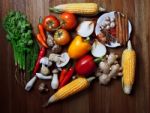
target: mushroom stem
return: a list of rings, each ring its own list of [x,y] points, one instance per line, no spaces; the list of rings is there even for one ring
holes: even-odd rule
[[[58,74],[53,74],[53,78],[51,84],[52,89],[57,89],[59,85],[58,78]]]
[[[26,85],[25,88],[26,91],[30,91],[34,84],[37,78],[35,75]]]

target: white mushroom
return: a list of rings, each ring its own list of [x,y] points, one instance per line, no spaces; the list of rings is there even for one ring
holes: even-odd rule
[[[111,22],[110,24],[110,28],[114,28],[115,26],[115,22]]]
[[[64,66],[69,62],[70,58],[67,52],[62,53],[61,55],[52,53],[52,54],[49,55],[49,59],[50,61],[54,61],[55,62],[57,67],[63,67]]]
[[[52,89],[57,89],[59,85],[58,76],[58,71],[59,70],[55,69],[52,71],[53,75],[53,76],[51,84]]]
[[[51,63],[47,57],[44,57],[40,59],[40,63],[45,65],[49,67],[52,65],[52,61]]]
[[[46,80],[52,79],[52,76],[51,75],[47,76],[45,76],[41,73],[36,73],[36,75],[39,79]]]
[[[29,80],[25,87],[26,92],[27,91],[30,91],[34,84],[37,78],[35,75],[30,81]]]
[[[48,66],[49,68],[52,64],[51,60],[50,62],[49,59],[46,57],[44,57],[40,59],[40,63],[42,64],[41,71],[42,74],[47,75],[50,73]]]

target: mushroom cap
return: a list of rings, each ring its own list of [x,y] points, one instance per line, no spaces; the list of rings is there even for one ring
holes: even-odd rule
[[[40,59],[40,63],[45,65],[49,67],[53,64],[51,63],[53,62],[49,61],[48,57],[43,57]]]
[[[57,62],[56,61],[56,66],[59,67],[63,67],[64,66],[69,62],[70,58],[67,52],[65,52],[61,54],[61,59],[63,59],[63,61],[61,60]]]

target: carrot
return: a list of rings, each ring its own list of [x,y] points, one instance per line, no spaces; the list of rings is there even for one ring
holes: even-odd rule
[[[44,41],[45,43],[46,41],[46,37],[44,31],[43,25],[39,23],[38,26],[39,32],[41,35]]]
[[[37,34],[37,36],[36,37],[39,43],[46,48],[48,48],[48,46],[44,41],[41,35],[42,34]]]

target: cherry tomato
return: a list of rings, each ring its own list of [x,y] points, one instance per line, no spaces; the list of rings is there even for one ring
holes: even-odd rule
[[[66,45],[68,42],[69,44],[69,42],[71,38],[70,39],[70,34],[68,33],[69,32],[64,29],[60,29],[58,30],[54,33],[54,40],[56,44],[61,45]]]
[[[54,16],[52,15],[48,15],[50,16],[46,16],[43,21],[43,25],[46,30],[49,31],[55,31],[53,30],[57,28],[58,26],[59,28],[60,23],[58,19]]]
[[[71,30],[76,27],[77,23],[77,20],[75,15],[71,13],[65,12],[60,15],[60,16],[62,27],[62,28],[67,30]]]

